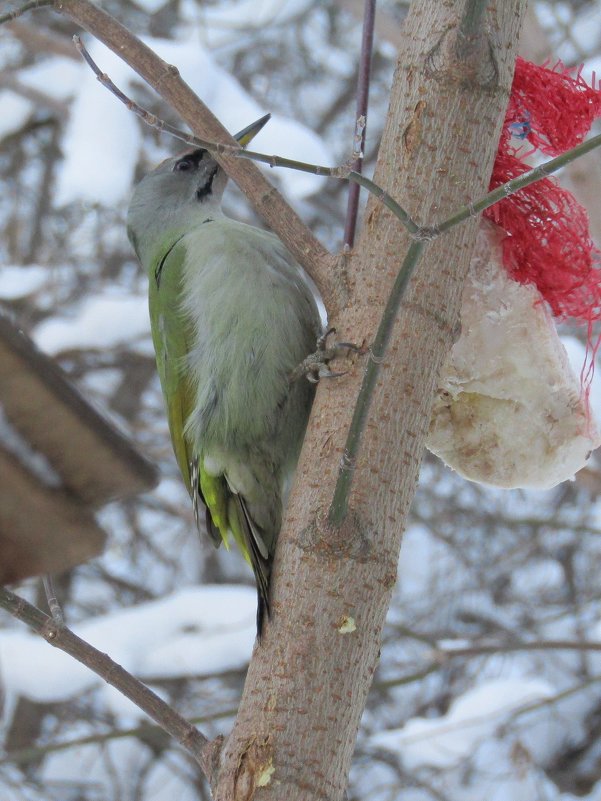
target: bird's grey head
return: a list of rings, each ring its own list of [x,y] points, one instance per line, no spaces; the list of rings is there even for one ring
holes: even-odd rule
[[[166,160],[145,176],[135,189],[128,211],[128,234],[138,252],[140,240],[151,241],[173,232],[201,223],[204,218],[220,214],[221,201],[227,181],[227,175],[206,150],[196,149]]]
[[[196,149],[166,160],[144,178],[137,189],[148,185],[152,194],[157,193],[176,207],[190,204],[195,207],[220,204],[227,181],[227,177],[224,171],[205,149]]]
[[[129,237],[139,257],[143,260],[143,250],[152,249],[156,242],[202,223],[204,219],[221,215],[221,202],[228,176],[207,150],[195,149],[166,160],[143,178],[136,188],[129,206],[127,223]],[[266,123],[271,115],[266,115],[235,135],[235,139],[244,147]]]

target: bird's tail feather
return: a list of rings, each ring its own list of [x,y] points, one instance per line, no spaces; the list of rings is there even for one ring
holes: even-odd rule
[[[206,513],[206,529],[213,543],[218,548],[222,541],[229,550],[228,535],[231,533],[254,572],[258,594],[257,619],[257,634],[260,639],[265,618],[270,616],[270,576],[273,557],[267,546],[262,529],[254,521],[244,497],[231,485],[226,474],[214,476],[203,471],[199,463],[199,458],[194,458],[190,464],[191,491],[194,515],[197,526],[200,530],[200,506],[204,505]]]
[[[234,494],[233,499],[236,505],[238,519],[240,523],[240,527],[244,533],[245,544],[247,548],[250,563],[255,576],[258,596],[257,613],[257,636],[261,638],[265,617],[270,618],[270,579],[272,559],[265,544],[264,539],[251,517],[247,508],[244,498],[239,494]]]
[[[189,462],[190,478],[190,493],[192,498],[193,510],[197,531],[202,532],[200,520],[200,509],[204,507],[205,515],[205,528],[214,546],[218,548],[223,540],[218,527],[214,522],[211,512],[202,492],[199,459],[197,455]],[[227,541],[225,541],[226,546],[227,548]]]

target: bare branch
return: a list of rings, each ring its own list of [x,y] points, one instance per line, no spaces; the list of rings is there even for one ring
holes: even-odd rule
[[[84,641],[67,628],[58,624],[50,617],[23,599],[0,586],[0,606],[38,633],[51,645],[69,654],[117,689],[139,707],[163,729],[182,745],[196,760],[205,774],[209,779],[212,768],[212,755],[217,744],[211,742],[194,726],[183,718],[158,696],[109,657]]]
[[[163,726],[145,723],[141,725],[125,729],[114,729],[108,732],[73,738],[68,740],[27,747],[8,752],[0,758],[0,765],[9,764],[25,765],[38,761],[42,756],[90,744],[101,744],[115,740],[133,738],[148,738],[149,733],[165,736]],[[215,713],[193,718],[188,722],[195,724],[199,724],[232,717],[236,715],[237,708],[227,708]]]
[[[353,148],[356,153],[352,167],[355,172],[361,173],[365,146],[370,74],[370,69],[372,57],[376,0],[365,0],[360,61],[357,91],[355,143]],[[353,182],[349,188],[346,222],[345,223],[344,241],[345,245],[352,249],[354,243],[358,210],[359,192],[359,185]]]
[[[23,6],[10,12],[0,15],[0,24],[6,23],[16,19],[20,16],[29,11],[43,7],[51,6],[54,4],[54,0],[28,0]]]
[[[274,155],[270,155],[242,148],[239,144],[214,142],[199,138],[173,126],[142,107],[123,92],[95,62],[78,35],[74,35],[73,40],[78,51],[95,74],[99,82],[120,100],[127,108],[138,116],[148,125],[177,139],[198,148],[203,148],[214,154],[226,154],[235,158],[241,158],[268,164],[272,168],[279,167],[352,182],[365,188],[394,213],[411,234],[418,231],[419,227],[396,201],[374,182],[347,166],[339,167],[331,167],[298,161]]]
[[[507,653],[541,651],[563,651],[596,652],[601,651],[601,642],[562,640],[542,640],[526,642],[477,644],[459,648],[433,649],[432,661],[418,671],[395,678],[374,682],[373,690],[386,690],[394,687],[403,686],[420,680],[438,670],[447,669],[450,661],[456,659]]]
[[[478,215],[487,208],[532,184],[558,171],[563,167],[589,152],[601,146],[601,133],[557,157],[526,172],[518,177],[503,184],[487,194],[480,200],[470,204],[434,227],[439,234],[449,230],[459,223]]]
[[[203,148],[213,153],[264,163],[273,168],[277,167],[309,173],[338,180],[347,180],[364,188],[391,211],[416,241],[430,241],[464,221],[479,214],[499,201],[556,172],[568,164],[601,145],[601,135],[592,138],[561,155],[496,188],[479,200],[465,206],[441,223],[429,226],[419,226],[399,203],[380,186],[348,165],[337,167],[331,167],[309,163],[245,149],[236,143],[232,144],[201,139],[171,125],[142,107],[126,95],[95,62],[78,36],[73,37],[76,47],[102,84],[110,91],[130,110],[150,126],[195,147]]]
[[[56,587],[53,576],[49,574],[42,576],[43,585],[47,600],[48,606],[54,621],[59,627],[65,627],[65,619],[64,614],[57,597]]]
[[[361,387],[346,440],[344,452],[340,462],[339,474],[329,512],[329,522],[335,526],[340,526],[346,517],[354,470],[363,432],[365,428],[374,391],[399,308],[409,282],[423,252],[425,242],[413,242],[410,247],[399,271],[382,316],[366,367]]]
[[[35,104],[37,106],[46,107],[57,115],[60,115],[63,119],[67,117],[69,110],[66,103],[56,99],[47,94],[25,84],[20,81],[11,73],[7,72],[0,75],[0,87],[7,89],[19,95]]]
[[[514,712],[511,719],[514,720],[523,715],[538,709],[555,704],[564,699],[581,692],[586,688],[591,686],[601,681],[601,674],[594,674],[561,691],[558,692],[548,698],[544,698],[521,707]]]
[[[440,658],[447,659],[458,657],[468,657],[489,654],[531,651],[554,651],[565,650],[588,651],[601,651],[601,642],[564,640],[541,640],[537,641],[511,643],[481,644],[453,649],[445,649],[440,652]]]
[[[45,30],[23,21],[12,21],[7,26],[8,30],[31,52],[57,55],[61,57],[73,60],[77,60],[77,54],[74,53],[68,36],[60,35],[49,30]]]
[[[109,14],[87,0],[54,0],[54,9],[65,14],[102,42],[133,69],[175,110],[197,135],[210,141],[222,141],[235,144],[233,138],[204,104],[181,78],[176,67],[165,62]],[[328,308],[337,308],[345,292],[332,269],[333,258],[302,221],[297,214],[253,163],[224,154],[217,153],[217,160],[246,196],[271,229],[275,232],[315,281]]]

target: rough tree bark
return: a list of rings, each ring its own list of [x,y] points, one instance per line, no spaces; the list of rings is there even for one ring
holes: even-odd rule
[[[343,799],[358,726],[378,659],[383,625],[395,582],[401,537],[416,484],[439,370],[457,334],[461,292],[479,220],[473,219],[427,246],[398,317],[376,389],[353,480],[349,514],[339,528],[328,524],[328,512],[363,371],[360,359],[346,377],[320,385],[276,559],[273,604],[275,612],[260,645],[254,651],[235,727],[224,745],[212,781],[216,801]],[[375,179],[422,224],[431,224],[486,192],[508,96],[526,0],[499,0],[488,4],[484,36],[465,39],[458,29],[469,0],[415,1],[405,27]],[[332,322],[345,340],[372,342],[384,304],[411,239],[385,207],[369,202],[362,239],[352,255],[338,262],[339,278],[348,282],[348,303]]]

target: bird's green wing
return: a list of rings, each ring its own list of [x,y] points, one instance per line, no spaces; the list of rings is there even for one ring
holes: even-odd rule
[[[158,254],[153,260],[149,274],[149,307],[152,337],[156,356],[157,369],[166,404],[170,432],[174,451],[186,488],[191,492],[190,467],[193,456],[189,444],[184,437],[184,424],[193,406],[193,391],[186,375],[185,364],[191,345],[193,333],[180,308],[180,298],[183,267],[187,248],[181,238],[158,249]]]
[[[229,486],[226,474],[212,475],[203,468],[201,454],[195,452],[192,443],[184,436],[185,424],[195,404],[194,387],[188,376],[188,358],[194,339],[193,329],[182,308],[183,269],[186,256],[186,244],[183,236],[175,241],[164,245],[153,260],[149,274],[149,305],[152,337],[156,355],[157,367],[167,409],[169,427],[174,451],[185,484],[192,497],[197,523],[199,500],[207,507],[207,532],[216,546],[224,542],[228,549],[230,532],[255,574],[259,596],[258,625],[260,631],[264,614],[269,614],[269,578],[272,555],[268,553],[263,536],[251,518],[244,499]]]
[[[206,473],[200,463],[200,455],[195,453],[191,441],[184,436],[185,424],[194,406],[194,387],[188,376],[187,360],[193,341],[193,330],[182,309],[181,297],[186,249],[185,241],[182,236],[174,242],[165,244],[153,260],[149,274],[149,305],[152,337],[156,355],[157,368],[166,405],[170,432],[174,452],[185,484],[192,498],[197,524],[199,502],[203,503],[208,511],[206,522],[207,532],[216,546],[223,542],[229,549],[228,532],[232,531],[246,559],[250,561],[248,548],[244,546],[244,537],[236,521],[229,521],[228,506],[231,494],[224,476],[212,476]]]

